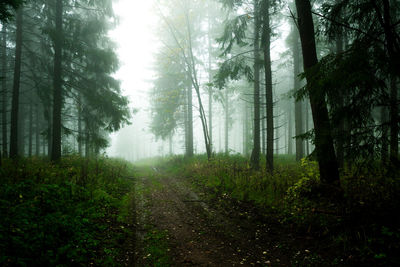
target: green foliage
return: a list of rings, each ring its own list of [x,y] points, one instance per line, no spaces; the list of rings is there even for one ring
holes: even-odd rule
[[[193,177],[193,181],[199,185],[207,188],[216,194],[234,198],[241,201],[248,201],[264,207],[272,206],[276,207],[280,203],[284,196],[288,187],[294,184],[298,179],[298,174],[296,168],[296,164],[293,158],[283,156],[276,159],[277,163],[275,175],[270,175],[266,170],[256,171],[252,170],[248,160],[240,155],[228,156],[223,154],[215,156],[215,159],[208,161],[206,157],[202,156],[198,156],[192,159],[188,159],[180,157],[173,158],[168,165],[168,171],[178,173],[183,173],[189,177]]]
[[[148,229],[146,236],[144,237],[144,241],[146,246],[144,249],[146,255],[144,259],[146,263],[146,266],[165,267],[170,266],[170,259],[168,253],[167,232],[154,229]]]
[[[216,40],[222,45],[223,52],[220,56],[227,56],[232,50],[234,44],[240,47],[243,47],[249,45],[245,42],[248,23],[250,18],[249,14],[244,14],[236,17],[231,20],[226,22],[224,31],[222,36]]]
[[[17,9],[21,4],[22,4],[23,0],[2,0],[0,3],[0,21],[6,21],[10,19],[13,15],[13,10]]]
[[[320,182],[318,166],[317,162],[304,159],[299,164],[295,162],[293,156],[279,156],[276,160],[277,167],[273,176],[263,171],[256,172],[250,169],[248,160],[240,155],[235,156],[217,155],[213,160],[208,161],[205,155],[192,158],[174,157],[160,162],[161,168],[171,174],[184,175],[192,180],[195,187],[205,189],[211,196],[211,201],[219,201],[228,200],[230,204],[237,202],[247,202],[263,210],[266,216],[274,216],[292,232],[313,236],[326,243],[336,251],[326,251],[314,252],[303,258],[292,258],[298,266],[317,266],[326,264],[325,253],[332,254],[332,265],[348,264],[354,266],[367,263],[377,266],[397,266],[400,262],[398,255],[400,240],[400,217],[397,211],[400,204],[398,196],[400,192],[400,184],[398,180],[386,175],[386,171],[378,164],[373,164],[367,168],[362,169],[358,166],[345,169],[342,175],[340,189]]]
[[[22,160],[18,162],[5,161],[1,170],[0,205],[0,265],[11,266],[19,265],[26,266],[102,265],[113,266],[123,250],[123,241],[132,234],[122,216],[118,216],[120,210],[125,203],[121,200],[130,190],[132,183],[125,178],[129,174],[130,170],[125,162],[101,158],[91,161],[74,156],[63,159],[60,165],[54,165],[37,158]]]
[[[229,60],[224,61],[219,67],[218,71],[214,78],[215,80],[214,82],[219,89],[222,89],[226,84],[228,80],[239,80],[243,76],[245,76],[249,82],[253,81],[254,77],[253,76],[253,71],[246,61],[246,58],[242,55],[243,56],[238,56]]]
[[[357,167],[345,171],[341,180],[342,190],[320,183],[317,163],[302,160],[301,169],[301,179],[288,189],[284,204],[282,222],[288,223],[302,231],[319,237],[328,239],[338,246],[343,248],[345,254],[349,254],[353,264],[360,262],[374,262],[374,265],[397,265],[400,261],[396,253],[399,249],[400,233],[398,229],[400,219],[396,211],[400,204],[398,198],[400,187],[398,180],[386,176],[385,171],[378,167],[361,169]]]

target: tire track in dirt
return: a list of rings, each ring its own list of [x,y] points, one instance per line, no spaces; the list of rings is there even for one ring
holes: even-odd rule
[[[242,223],[212,208],[195,193],[190,188],[188,181],[183,178],[164,175],[153,168],[151,177],[143,177],[137,181],[142,185],[137,185],[146,191],[137,201],[138,239],[143,239],[146,229],[140,230],[140,225],[150,225],[167,233],[167,239],[171,261],[171,266],[262,266],[271,265],[271,251],[264,248],[273,246],[258,239],[261,235],[257,225]],[[145,254],[139,252],[136,266],[145,266]],[[274,258],[273,266],[279,266],[286,265],[284,261]]]

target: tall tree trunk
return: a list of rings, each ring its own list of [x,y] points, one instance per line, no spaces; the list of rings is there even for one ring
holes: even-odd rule
[[[265,78],[266,88],[265,86],[266,94],[266,106],[267,128],[267,139],[266,166],[267,170],[272,174],[274,169],[273,158],[273,152],[274,130],[273,100],[272,76],[270,48],[271,44],[271,33],[269,9],[270,9],[270,0],[263,0],[261,10],[262,8],[263,24],[263,36],[262,40],[264,59]]]
[[[51,107],[48,107],[47,113],[48,113],[47,130],[48,133],[47,138],[47,155],[50,157],[52,150],[52,120],[51,111]]]
[[[312,77],[307,77],[308,87],[315,131],[315,142],[321,181],[325,183],[339,185],[340,181],[337,161],[334,148],[333,141],[331,134],[331,129],[325,97],[313,83]],[[298,17],[298,24],[302,46],[304,70],[306,71],[315,66],[318,62],[316,50],[314,27],[311,9],[311,5],[309,0],[295,0]]]
[[[193,42],[192,38],[192,34],[191,25],[189,17],[189,10],[187,9],[185,13],[187,27],[188,39],[188,53],[189,59],[185,55],[185,59],[188,68],[190,72],[190,78],[194,89],[196,93],[198,102],[200,119],[202,124],[203,135],[207,154],[208,160],[210,160],[212,156],[211,151],[210,141],[208,129],[207,119],[202,102],[200,90],[200,85],[197,74],[195,58],[194,56],[192,42]]]
[[[398,122],[399,124],[398,105],[398,98],[397,81],[396,76],[392,74],[390,78],[390,158],[391,162],[397,165],[399,149],[398,148],[398,139],[399,129]]]
[[[398,161],[398,152],[399,154],[398,143],[399,128],[398,124],[399,122],[398,107],[398,101],[397,78],[400,77],[400,45],[397,37],[396,31],[395,33],[396,28],[393,23],[391,13],[393,6],[391,8],[391,2],[388,0],[382,0],[383,4],[383,16],[382,25],[383,29],[384,29],[387,53],[390,60],[389,62],[390,72],[390,110],[389,108],[390,116],[390,158],[391,162],[397,165]],[[379,7],[375,3],[375,6],[377,13],[380,13]]]
[[[79,93],[78,101],[77,105],[78,113],[78,152],[79,156],[82,156],[82,145],[83,141],[82,132],[82,104],[81,102],[82,100]]]
[[[20,7],[17,12],[17,22],[16,35],[15,58],[14,72],[13,87],[12,96],[11,119],[10,142],[10,157],[14,159],[18,157],[18,127],[19,109],[20,85],[21,67],[22,45],[22,37],[23,15],[23,9],[24,8]]]
[[[24,99],[21,97],[20,97],[18,122],[18,130],[19,128],[18,135],[18,155],[21,156],[25,156],[25,136],[26,112],[26,108],[24,104]]]
[[[213,107],[212,90],[213,92],[212,86],[209,86],[208,91],[208,101],[209,121],[209,127],[208,125],[210,144],[209,143],[211,152],[213,151],[213,118],[212,105]],[[211,34],[211,18],[209,14],[208,19],[208,36],[207,34],[208,40],[208,78],[209,84],[211,84],[213,79],[212,74],[212,66],[211,57],[212,57],[211,53],[212,49]]]
[[[386,106],[382,106],[380,112],[380,119],[382,127],[382,136],[381,155],[381,159],[384,164],[388,163],[387,162],[388,156],[389,155],[388,152],[388,128],[386,124],[388,123],[388,115],[387,108]]]
[[[61,121],[62,101],[62,58],[63,36],[63,5],[62,0],[57,0],[55,10],[55,21],[56,29],[54,39],[54,71],[53,84],[54,88],[53,95],[53,124],[52,149],[51,160],[56,162],[61,159],[61,129],[62,125]]]
[[[260,110],[261,114],[261,153],[262,155],[266,155],[266,105],[260,101],[261,106]]]
[[[33,106],[32,99],[29,104],[29,128],[28,145],[28,156],[31,157],[32,157],[33,141]]]
[[[293,154],[293,119],[292,104],[293,103],[289,102],[288,120],[288,154],[291,155]]]
[[[169,136],[169,155],[172,156],[173,154],[173,133],[170,133]]]
[[[229,101],[228,90],[229,89],[225,88],[225,154],[228,155],[229,153],[229,111],[230,113],[229,106]]]
[[[252,167],[256,170],[260,168],[260,53],[259,49],[260,37],[260,28],[261,22],[260,24],[259,7],[258,0],[254,0],[254,21],[255,19],[254,28],[254,44],[253,42],[254,48],[254,90],[253,94],[254,100],[254,117],[253,140],[253,149],[251,157],[251,163]]]
[[[219,124],[218,123],[219,127],[218,126],[219,130],[219,150],[218,150],[221,154],[222,152],[222,126],[221,126],[223,122],[222,120],[222,116],[220,116],[222,115],[218,116]]]
[[[90,154],[90,136],[89,131],[87,127],[87,123],[86,122],[85,137],[85,157],[88,158],[89,158]]]
[[[186,156],[191,157],[192,157],[194,153],[193,146],[193,114],[192,95],[192,85],[190,84],[188,84],[187,89],[187,98],[188,118],[188,138],[187,143],[188,141],[187,147]]]
[[[247,157],[249,153],[249,146],[248,148],[249,140],[249,120],[248,103],[246,102],[244,102],[243,107],[244,111],[243,109],[243,154]]]
[[[276,127],[275,130],[275,154],[278,155],[279,155],[279,149],[280,151],[279,146],[279,127]],[[279,120],[277,117],[277,124],[279,124]]]
[[[212,94],[212,89],[210,86],[208,93],[208,100],[209,118],[209,126],[208,128],[209,132],[210,146],[210,150],[213,151],[213,129],[212,131],[213,125],[213,113],[212,109],[213,105]]]
[[[293,48],[292,46],[293,53],[294,73],[293,71],[294,77],[293,83],[294,85],[294,89],[296,90],[300,89],[300,81],[298,76],[301,71],[300,64],[300,60],[299,37],[297,29],[293,28]],[[298,136],[304,133],[303,128],[303,102],[295,100],[295,135]],[[296,138],[296,160],[298,161],[304,157],[304,142],[302,138]]]
[[[339,122],[339,124],[337,130],[337,155],[338,165],[341,170],[344,166],[344,146],[345,126],[345,119],[346,118],[342,117]],[[336,38],[336,53],[337,53],[339,57],[340,55],[343,51],[343,41],[342,34],[338,34]],[[341,109],[344,107],[346,95],[343,95],[341,99],[339,104]]]
[[[36,136],[35,145],[35,155],[38,156],[40,155],[40,113],[39,104],[36,104],[36,126],[35,131],[36,129],[35,138]]]
[[[188,156],[188,148],[189,130],[189,126],[188,105],[188,99],[187,95],[188,93],[186,87],[184,92],[185,94],[183,107],[184,111],[184,132],[185,150],[185,155]]]
[[[3,154],[2,152],[3,157],[7,157],[8,152],[7,147],[8,142],[7,129],[7,110],[8,104],[7,91],[7,32],[6,25],[7,24],[3,23],[2,28],[2,40],[1,44],[2,44],[1,52],[2,64],[1,83],[2,89],[1,87],[2,93],[2,148]]]
[[[309,123],[310,116],[309,107],[308,103],[304,103],[305,109],[305,132],[307,132],[311,129],[309,128],[310,122]],[[306,154],[307,156],[310,155],[310,140],[308,139],[306,139],[304,143],[305,143],[306,150]]]

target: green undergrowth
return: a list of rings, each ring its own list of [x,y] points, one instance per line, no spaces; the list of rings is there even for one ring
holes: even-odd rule
[[[133,180],[129,178],[133,173],[130,164],[126,162],[102,157],[95,159],[86,159],[76,156],[64,157],[59,164],[53,164],[41,158],[20,159],[17,163],[6,159],[1,168],[0,177],[0,266],[121,266],[126,257],[124,253],[134,235],[131,223],[130,205],[132,205],[132,194]]]
[[[160,230],[148,228],[145,236],[143,242],[145,245],[144,249],[145,255],[143,258],[146,266],[163,267],[171,266],[170,265],[171,260],[168,254],[169,249],[168,248],[167,236],[167,232]]]
[[[325,244],[326,249],[317,248],[316,257],[329,257],[332,265],[358,265],[391,266],[400,264],[400,216],[398,210],[400,206],[400,181],[397,175],[390,175],[378,164],[373,164],[368,167],[349,169],[341,173],[341,189],[322,184],[319,179],[318,163],[304,159],[297,163],[292,156],[283,155],[275,158],[275,168],[273,176],[264,169],[257,171],[252,170],[247,159],[239,155],[231,156],[217,155],[209,162],[204,155],[191,158],[177,157],[166,159],[159,164],[169,173],[189,178],[196,186],[204,189],[216,197],[221,196],[241,202],[247,202],[263,210],[266,216],[275,216],[285,226],[299,234],[313,236]]]
[[[173,158],[163,164],[168,171],[175,174],[182,174],[187,177],[192,177],[195,182],[205,186],[217,194],[226,194],[240,201],[250,201],[262,207],[276,207],[282,204],[283,198],[286,194],[287,189],[298,181],[301,171],[298,164],[293,159],[293,157],[284,155],[275,158],[275,168],[274,175],[267,173],[264,167],[257,171],[251,169],[249,161],[245,158],[239,155],[229,156],[221,155],[217,155],[209,162],[205,156],[199,156],[191,159],[180,157]],[[265,162],[261,162],[260,166],[265,166]]]
[[[136,263],[137,266],[149,266],[164,267],[172,265],[168,246],[168,233],[167,231],[156,228],[153,221],[149,217],[151,214],[151,206],[155,205],[152,195],[155,191],[162,189],[160,179],[162,179],[158,173],[156,168],[154,168],[155,160],[152,159],[139,162],[135,162],[135,171],[138,181],[135,185],[135,195],[137,206],[136,210],[139,215],[137,222],[140,226],[137,243],[138,252],[138,257]]]

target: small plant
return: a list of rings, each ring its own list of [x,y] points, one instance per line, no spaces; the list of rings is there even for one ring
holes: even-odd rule
[[[63,159],[59,165],[54,165],[38,158],[22,159],[17,163],[5,159],[0,176],[0,265],[5,266],[25,265],[32,266],[81,265],[102,265],[113,266],[124,249],[121,245],[121,232],[126,236],[133,235],[127,229],[123,214],[119,215],[125,204],[122,200],[131,190],[133,183],[123,177],[129,175],[131,171],[126,162],[119,161],[103,158],[87,160],[74,155]]]

